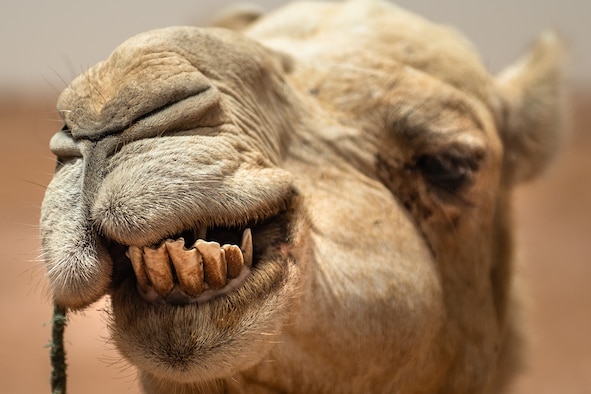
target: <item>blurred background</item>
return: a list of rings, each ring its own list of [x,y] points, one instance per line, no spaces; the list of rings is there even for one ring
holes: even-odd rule
[[[149,29],[182,24],[206,24],[218,10],[236,2],[229,0],[170,0],[163,2],[141,0],[86,2],[67,0],[38,1],[23,0],[3,4],[0,19],[0,131],[0,259],[4,272],[0,277],[0,393],[48,393],[50,371],[47,345],[50,334],[50,306],[43,277],[44,269],[38,259],[40,252],[38,229],[39,210],[45,187],[51,178],[54,161],[47,147],[50,136],[62,126],[54,110],[58,94],[74,76],[106,57],[120,43],[130,36]],[[453,25],[467,36],[481,52],[483,60],[492,72],[497,72],[517,58],[542,30],[556,28],[570,42],[571,58],[569,78],[572,126],[565,140],[563,152],[543,178],[519,188],[516,194],[516,229],[519,248],[517,270],[527,292],[526,315],[530,348],[525,372],[513,383],[512,393],[591,393],[591,119],[591,2],[584,0],[541,1],[537,0],[456,1],[400,0],[398,4],[438,22]],[[134,371],[122,361],[109,343],[101,310],[105,305],[101,302],[72,317],[66,333],[69,367],[69,388],[71,393],[138,392]],[[285,2],[278,0],[255,1],[264,9],[270,10]]]

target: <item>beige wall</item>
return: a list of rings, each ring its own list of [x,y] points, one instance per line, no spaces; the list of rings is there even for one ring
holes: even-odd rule
[[[165,1],[127,0],[80,1],[76,0],[23,0],[3,3],[0,15],[0,48],[2,52],[0,63],[0,87],[30,85],[48,88],[46,80],[59,89],[76,74],[107,56],[114,47],[133,34],[149,29],[192,22],[205,23],[216,10],[240,0],[169,0]],[[513,0],[480,1],[460,0],[455,1],[401,0],[397,4],[426,16],[431,19],[456,26],[468,36],[482,52],[485,63],[495,72],[510,62],[545,28],[558,28],[570,39],[573,51],[575,78],[591,84],[591,45],[588,40],[591,32],[591,1],[587,0]],[[284,0],[249,0],[269,10],[287,1]]]

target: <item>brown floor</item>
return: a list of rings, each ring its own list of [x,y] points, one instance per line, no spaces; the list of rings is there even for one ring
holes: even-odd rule
[[[529,290],[527,314],[531,347],[526,371],[515,381],[513,394],[538,393],[591,393],[591,129],[591,99],[581,107],[577,130],[568,143],[564,153],[543,179],[521,188],[517,193],[516,218],[521,262],[518,269]],[[40,202],[53,169],[53,159],[47,149],[48,138],[61,126],[54,113],[52,104],[40,104],[9,97],[0,100],[0,131],[3,143],[0,147],[0,202],[0,260],[6,272],[0,277],[0,310],[2,317],[0,328],[0,392],[17,394],[49,392],[49,364],[47,344],[50,333],[50,306],[42,277],[43,267],[36,260],[39,254],[38,221]],[[103,303],[91,306],[85,313],[72,317],[66,335],[69,366],[69,391],[73,393],[138,392],[133,370],[120,361],[112,346],[107,344],[105,323],[100,314]]]

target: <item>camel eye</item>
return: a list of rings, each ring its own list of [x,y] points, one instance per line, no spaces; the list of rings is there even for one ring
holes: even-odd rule
[[[439,154],[427,154],[416,157],[415,168],[420,171],[423,177],[427,183],[441,191],[452,194],[456,194],[466,187],[472,185],[475,172],[478,170],[478,160],[474,157],[466,157],[453,152],[448,152]]]

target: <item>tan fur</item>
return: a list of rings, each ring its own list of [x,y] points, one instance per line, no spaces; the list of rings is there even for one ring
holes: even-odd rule
[[[150,393],[194,392],[405,393],[497,393],[514,371],[519,352],[512,302],[510,190],[516,182],[534,177],[546,165],[556,145],[560,116],[560,78],[559,41],[549,36],[542,40],[527,59],[495,80],[486,72],[470,45],[454,31],[431,23],[383,1],[351,1],[343,3],[295,3],[258,19],[226,14],[222,24],[243,29],[242,34],[223,29],[172,28],[146,32],[125,42],[107,59],[77,78],[62,94],[57,105],[67,126],[50,143],[61,162],[43,200],[41,223],[42,240],[55,301],[72,309],[82,308],[108,293],[112,299],[111,333],[122,355],[139,368],[143,389]],[[128,261],[122,255],[124,245],[148,246],[197,226],[243,226],[256,220],[265,222],[253,235],[257,261],[249,279],[235,291],[202,305],[149,304],[139,297]]]

